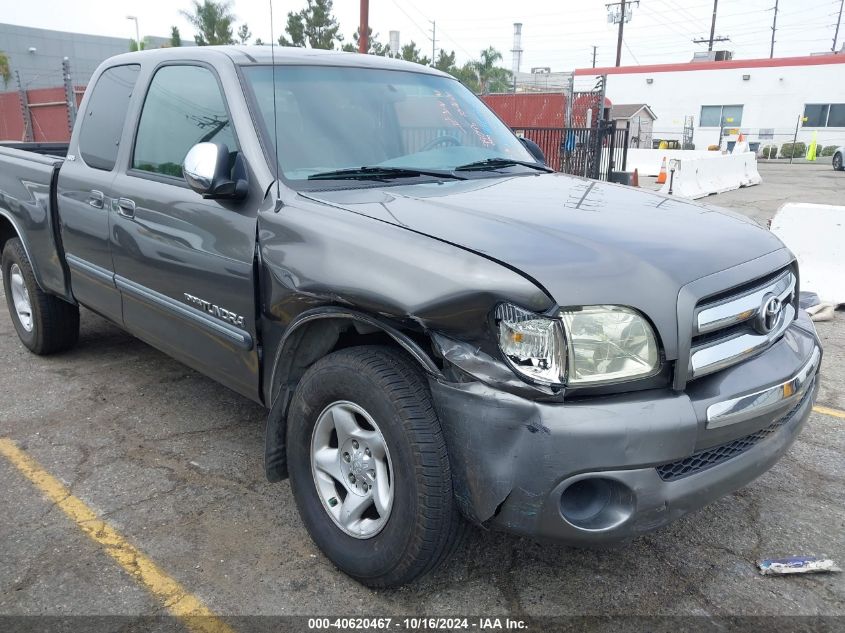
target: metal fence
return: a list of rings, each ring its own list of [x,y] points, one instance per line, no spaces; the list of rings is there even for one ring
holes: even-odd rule
[[[626,167],[630,130],[629,122],[624,128],[618,128],[615,121],[601,120],[593,127],[569,127],[562,130],[563,139],[560,148],[560,166],[559,171],[598,180],[612,180],[614,171],[624,171]]]
[[[556,171],[560,171],[560,154],[561,142],[563,138],[563,128],[534,127],[532,128],[518,128],[513,130],[516,134],[537,143],[545,155],[547,164]]]

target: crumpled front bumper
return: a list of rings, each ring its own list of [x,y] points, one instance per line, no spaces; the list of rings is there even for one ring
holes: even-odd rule
[[[804,313],[769,350],[739,365],[689,383],[684,392],[661,389],[557,403],[538,403],[476,382],[446,383],[429,380],[449,450],[455,492],[460,508],[470,520],[522,534],[582,545],[623,539],[656,528],[741,487],[765,472],[785,453],[808,418],[816,397],[821,350],[813,325]],[[782,398],[758,398],[763,407],[714,423],[714,412],[737,411],[720,403],[754,404],[754,398],[742,398],[769,388],[784,389]],[[806,375],[799,385],[795,378],[803,371]]]

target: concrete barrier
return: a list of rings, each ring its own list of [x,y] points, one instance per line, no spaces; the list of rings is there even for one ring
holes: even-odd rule
[[[801,275],[801,290],[815,292],[822,302],[827,302],[839,305],[845,303],[845,206],[802,203],[787,203],[782,206],[771,221],[771,229],[795,255],[799,263]]]
[[[675,159],[669,163],[669,176],[660,191],[663,193],[691,199],[695,199],[761,183],[762,179],[757,169],[756,154],[749,152],[738,154],[716,154],[716,158]]]
[[[688,160],[697,158],[702,159],[718,158],[722,153],[697,150],[668,150],[628,148],[625,171],[632,172],[636,169],[641,177],[658,175],[663,158],[666,157],[667,162],[672,159]]]

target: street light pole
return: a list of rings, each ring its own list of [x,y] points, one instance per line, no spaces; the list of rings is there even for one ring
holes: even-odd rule
[[[139,32],[139,27],[138,20],[137,16],[127,15],[126,18],[128,20],[132,20],[135,22],[136,38],[136,42],[137,50],[140,51],[141,49],[141,42]]]

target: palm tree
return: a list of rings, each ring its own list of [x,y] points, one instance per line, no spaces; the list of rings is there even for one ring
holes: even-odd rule
[[[510,75],[510,72],[496,66],[496,62],[503,60],[502,54],[491,46],[480,52],[480,59],[473,64],[477,75],[482,94],[488,94],[493,86],[499,90],[503,79]]]

